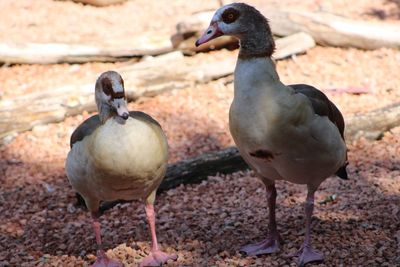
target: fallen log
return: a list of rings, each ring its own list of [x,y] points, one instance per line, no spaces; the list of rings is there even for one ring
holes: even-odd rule
[[[215,39],[204,45],[197,47],[195,46],[195,42],[198,37],[199,36],[195,34],[190,37],[186,39],[176,39],[181,37],[178,33],[172,38],[172,42],[175,48],[181,51],[186,54],[191,54],[199,52],[207,52],[205,51],[220,49],[226,47],[232,49],[238,48],[238,40],[235,38],[227,36],[223,36],[219,38]],[[308,34],[303,32],[299,32],[292,35],[282,38],[276,39],[276,50],[274,54],[274,59],[282,59],[298,53],[303,53],[309,49],[313,48],[316,45],[314,39]]]
[[[192,55],[199,52],[206,52],[214,50],[218,50],[224,48],[232,50],[237,49],[239,46],[238,40],[236,38],[228,36],[222,36],[216,39],[210,41],[205,44],[198,47],[195,46],[195,43],[199,36],[198,34],[191,34],[184,37],[179,34],[176,34],[171,37],[171,41],[175,49],[181,51],[187,55]]]
[[[273,34],[279,36],[287,36],[299,32],[305,32],[312,36],[318,44],[329,46],[348,47],[354,47],[364,49],[376,49],[382,47],[400,48],[400,22],[374,22],[355,20],[324,12],[314,12],[272,9],[263,5],[258,7],[262,14],[266,16],[269,20]],[[177,32],[175,35],[175,40],[184,40],[189,37],[198,36],[207,28],[215,11],[206,11],[192,15],[183,21],[177,24]],[[175,47],[179,46],[178,42],[174,42]]]
[[[280,38],[275,40],[276,46],[276,50],[273,55],[273,59],[281,59],[289,57],[293,55],[303,53],[312,48],[315,47],[316,44],[314,40],[310,35],[303,32],[299,32],[282,38]]]
[[[358,113],[353,115],[346,118],[346,129],[345,133],[347,139],[352,140],[357,139],[361,137],[372,140],[376,140],[381,138],[385,132],[395,127],[400,126],[400,103],[396,103],[389,106],[379,109],[374,110],[366,113]]]
[[[203,83],[229,75],[233,73],[236,60],[234,56],[221,60],[217,58],[204,60],[197,59],[207,55],[199,55],[195,57],[185,57],[178,51],[148,60],[116,69],[121,74],[125,81],[127,98],[131,101],[143,96],[154,96],[168,90],[185,88],[195,83]],[[0,100],[0,144],[9,141],[3,139],[17,133],[32,129],[36,125],[62,121],[68,116],[79,114],[84,111],[95,111],[95,106],[93,94],[94,82],[97,77],[93,77],[92,81],[84,84],[68,85],[36,93],[29,94],[12,99]],[[283,38],[277,41],[277,54],[276,59],[284,58],[292,54],[302,52],[316,43],[306,35],[299,34],[287,38]],[[300,42],[304,45],[295,46],[295,43]]]
[[[274,34],[281,36],[286,36],[301,31],[305,32],[311,35],[318,44],[329,46],[344,47],[352,47],[364,49],[377,49],[383,47],[400,48],[400,23],[396,22],[375,22],[355,20],[339,16],[325,12],[286,11],[281,11],[271,10],[266,7],[261,9],[264,14],[271,20],[271,24]]]
[[[248,166],[243,160],[236,147],[230,147],[223,150],[213,152],[205,153],[199,156],[172,164],[169,164],[166,175],[158,190],[160,192],[179,186],[180,184],[199,183],[209,176],[217,174],[227,174],[246,169]]]
[[[65,44],[59,43],[18,43],[0,43],[0,62],[10,63],[33,64],[70,63],[82,63],[92,61],[100,61],[104,62],[111,61],[111,62],[125,60],[129,58],[149,55],[153,56],[162,54],[173,51],[172,43],[169,36],[157,34],[157,38],[150,34],[145,36],[140,36],[126,44],[116,45],[114,46]]]
[[[159,188],[158,193],[178,186],[181,184],[190,184],[199,183],[210,176],[218,174],[227,174],[242,170],[245,170],[249,168],[240,155],[236,147],[230,147],[220,151],[206,153],[191,159],[185,160],[169,165],[166,176]],[[361,114],[356,114],[346,117],[346,128],[345,133],[346,137],[346,141],[350,142],[358,138],[362,137],[373,140],[378,139],[387,131],[396,126],[400,126],[400,102],[387,107]],[[110,202],[103,202],[100,208],[101,212],[111,208],[117,204],[125,202],[121,200]],[[77,193],[77,205],[84,205],[83,199]]]
[[[140,97],[145,96],[153,96],[158,94],[167,90],[185,88],[196,83],[202,83],[228,75],[232,72],[235,65],[235,57],[228,58],[218,63],[216,58],[214,63],[209,60],[200,61],[204,64],[199,64],[196,58],[189,58],[185,57],[179,52],[174,52],[169,54],[164,55],[148,60],[116,69],[121,74],[125,81],[126,93],[128,100],[135,100]],[[0,144],[5,141],[4,138],[16,133],[32,129],[36,125],[62,121],[68,116],[79,114],[83,111],[94,111],[96,108],[94,101],[94,84],[97,77],[93,77],[92,81],[82,84],[72,84],[40,92],[29,94],[12,99],[4,99],[0,101]]]
[[[118,4],[125,2],[127,0],[72,0],[72,1],[80,3],[87,4],[95,6],[101,7]]]

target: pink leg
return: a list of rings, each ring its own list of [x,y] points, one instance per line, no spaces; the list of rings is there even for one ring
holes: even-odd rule
[[[104,251],[102,247],[100,224],[98,220],[98,216],[94,214],[92,214],[93,220],[93,228],[95,233],[97,246],[98,246],[97,257],[96,261],[95,262],[92,266],[93,267],[121,267],[123,266],[121,262],[114,260],[108,258]]]
[[[150,254],[142,260],[141,266],[159,266],[171,259],[172,260],[176,260],[178,256],[173,254],[171,255],[163,252],[159,249],[156,234],[155,219],[155,215],[154,208],[153,204],[146,204],[145,208],[148,221],[151,232],[152,240],[152,250]]]
[[[294,256],[298,257],[298,266],[304,266],[308,263],[313,262],[322,262],[324,259],[323,255],[319,252],[313,249],[311,243],[311,221],[313,212],[314,202],[314,191],[309,190],[306,201],[305,206],[306,224],[305,239],[303,244],[299,250]]]
[[[274,253],[278,251],[282,242],[281,238],[277,231],[276,219],[275,215],[276,201],[277,192],[274,184],[266,186],[267,191],[267,195],[269,208],[269,230],[268,235],[266,239],[258,243],[248,245],[240,249],[240,251],[245,253],[250,256],[255,255],[265,254],[269,254]]]

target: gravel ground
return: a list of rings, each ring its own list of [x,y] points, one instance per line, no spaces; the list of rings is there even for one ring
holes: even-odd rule
[[[9,144],[0,148],[0,266],[86,266],[94,261],[95,241],[87,212],[74,206],[74,193],[65,176],[64,165],[70,134],[90,113],[67,118],[63,123],[38,126],[31,131],[20,134]],[[303,239],[304,218],[302,206],[306,193],[304,187],[284,182],[277,183],[278,194],[277,209],[278,227],[285,241],[282,251],[278,254],[258,257],[245,257],[236,252],[242,245],[262,239],[267,229],[267,207],[264,188],[251,172],[239,172],[231,175],[212,177],[200,184],[181,186],[161,194],[156,201],[158,235],[162,248],[179,255],[178,261],[169,266],[295,266],[294,260],[284,257],[299,247]],[[400,126],[387,133],[378,141],[359,140],[349,144],[349,181],[331,178],[324,182],[316,195],[317,204],[336,193],[337,199],[333,202],[316,205],[313,225],[314,245],[326,255],[326,263],[315,266],[400,266]],[[289,83],[308,83],[324,89],[345,115],[366,111],[397,102],[400,97],[400,82],[398,75],[400,51],[391,49],[382,49],[374,51],[317,47],[305,54],[277,63],[278,70],[283,81]],[[171,1],[170,9],[166,9],[167,1],[130,1],[123,5],[102,9],[61,1],[1,1],[0,8],[5,11],[0,28],[0,40],[27,41],[60,41],[73,42],[75,37],[67,32],[55,37],[55,30],[84,17],[88,23],[97,25],[91,30],[99,36],[90,35],[90,42],[103,36],[102,23],[109,24],[116,36],[121,33],[116,25],[124,25],[124,30],[135,31],[125,25],[136,23],[142,31],[161,30],[163,25],[175,25],[166,17],[172,9],[177,18],[203,8],[214,8],[217,1]],[[167,134],[171,150],[170,161],[173,162],[208,151],[221,149],[233,144],[227,127],[228,110],[232,97],[232,76],[205,84],[170,92],[129,104],[130,109],[141,110],[150,114],[160,122]],[[0,96],[10,98],[27,93],[62,85],[67,81],[80,82],[89,80],[103,71],[115,68],[125,63],[90,63],[79,65],[19,65],[0,68]],[[102,216],[103,236],[108,255],[120,259],[127,266],[138,263],[151,247],[143,203],[138,201],[117,206]],[[366,19],[378,19],[366,12],[373,6],[360,0],[350,3],[336,0],[324,4],[329,11],[340,11],[347,16]],[[371,93],[358,95],[336,93],[331,89],[347,87],[367,88]],[[321,1],[293,1],[284,0],[284,4],[315,10]],[[238,52],[221,51],[197,56],[199,61],[218,55],[234,56]],[[376,6],[386,11],[393,10],[398,1],[381,0]],[[127,7],[141,8],[151,15],[133,18]],[[60,23],[44,29],[45,14],[57,17]],[[82,40],[88,27],[77,27],[75,32]],[[145,20],[159,15],[160,19],[156,24]],[[22,15],[29,10],[36,15],[29,19]],[[118,20],[107,14],[119,11]],[[35,21],[35,26],[29,26],[29,20]],[[393,14],[385,19],[397,19]]]

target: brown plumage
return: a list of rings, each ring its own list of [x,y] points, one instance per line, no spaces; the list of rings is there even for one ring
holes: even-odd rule
[[[345,124],[343,116],[339,110],[334,103],[330,101],[326,95],[315,87],[305,84],[294,84],[288,86],[292,87],[296,93],[300,93],[306,96],[310,101],[312,105],[314,111],[317,115],[322,116],[327,116],[331,122],[335,124],[339,131],[343,140],[345,140],[344,136]],[[335,174],[342,179],[347,180],[348,176],[346,168],[348,164],[347,159],[347,152],[346,155],[346,162],[337,170]]]

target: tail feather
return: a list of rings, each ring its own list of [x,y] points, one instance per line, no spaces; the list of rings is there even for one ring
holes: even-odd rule
[[[348,180],[348,176],[346,168],[348,164],[348,162],[346,162],[343,166],[339,168],[335,174],[340,178],[346,180]]]

